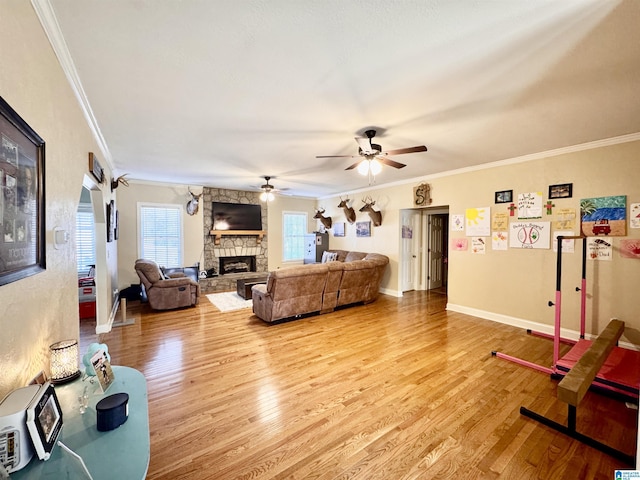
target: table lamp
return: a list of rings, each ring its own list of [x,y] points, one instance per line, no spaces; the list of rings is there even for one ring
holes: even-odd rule
[[[51,383],[58,384],[69,382],[79,377],[81,373],[78,367],[78,342],[75,340],[65,340],[53,344],[49,347],[51,355],[50,360]]]

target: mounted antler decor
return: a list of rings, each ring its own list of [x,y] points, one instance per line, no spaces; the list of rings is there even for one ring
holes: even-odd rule
[[[355,211],[353,207],[348,205],[348,203],[350,200],[349,198],[343,199],[340,196],[340,202],[338,206],[338,208],[343,208],[347,221],[351,224],[354,224],[356,220],[356,215]]]
[[[325,211],[324,207],[320,209],[316,209],[316,212],[313,218],[315,219],[319,219],[324,227],[326,228],[324,229],[331,229],[332,225],[332,218],[330,217],[324,217],[323,214]]]
[[[380,226],[382,222],[382,215],[381,211],[377,211],[373,209],[373,205],[375,205],[375,203],[370,196],[368,196],[362,200],[365,204],[359,211],[368,213],[375,227],[376,226]]]
[[[186,205],[186,210],[188,215],[192,216],[198,213],[199,206],[199,200],[204,192],[198,195],[197,195],[190,191],[190,188],[188,188],[188,192],[190,199]]]
[[[128,182],[125,178],[127,174],[125,174],[111,180],[111,191],[115,190],[121,184],[127,187],[129,186]]]

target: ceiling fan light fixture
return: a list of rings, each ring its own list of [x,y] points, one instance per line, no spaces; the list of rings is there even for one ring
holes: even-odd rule
[[[382,170],[382,164],[375,158],[369,161],[369,168],[371,172],[374,176],[379,174]]]
[[[382,171],[382,165],[378,160],[374,159],[365,159],[358,165],[357,169],[358,173],[364,176],[370,175],[374,176],[378,174]]]
[[[260,200],[264,202],[269,202],[274,200],[274,194],[270,191],[266,191],[266,190],[262,192],[260,196]]]

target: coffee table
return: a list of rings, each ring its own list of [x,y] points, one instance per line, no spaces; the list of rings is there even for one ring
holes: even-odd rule
[[[251,298],[251,289],[253,285],[261,284],[265,284],[267,282],[268,274],[263,274],[237,280],[237,294],[245,300]]]

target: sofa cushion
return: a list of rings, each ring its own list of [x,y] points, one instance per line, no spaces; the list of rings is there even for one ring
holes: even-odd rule
[[[364,259],[367,255],[367,253],[359,252],[349,252],[346,256],[344,261],[347,262],[351,262]]]

